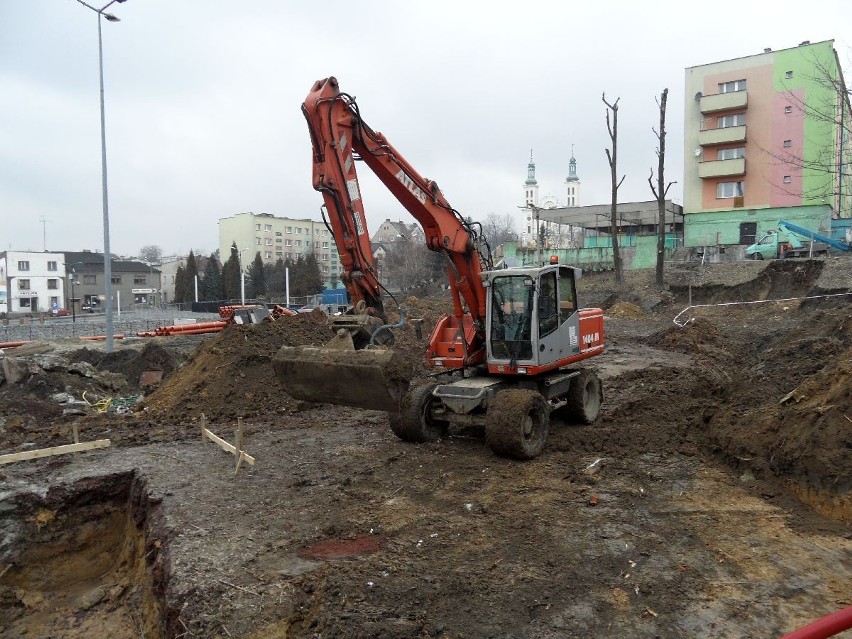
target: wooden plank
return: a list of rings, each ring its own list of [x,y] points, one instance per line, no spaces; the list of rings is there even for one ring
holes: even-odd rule
[[[0,465],[20,461],[39,458],[75,452],[109,447],[111,443],[109,439],[88,442],[71,444],[16,453],[0,455]]]
[[[204,435],[218,445],[224,450],[232,454],[237,455],[237,451],[236,447],[216,435],[205,428]],[[243,459],[253,466],[255,463],[255,458],[243,452]]]

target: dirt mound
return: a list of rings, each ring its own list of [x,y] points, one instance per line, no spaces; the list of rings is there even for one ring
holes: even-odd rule
[[[174,423],[197,419],[203,412],[211,422],[232,420],[238,417],[267,416],[298,406],[277,380],[272,367],[272,358],[281,346],[321,345],[332,339],[333,333],[327,324],[318,322],[308,315],[280,317],[277,321],[245,326],[233,325],[197,349],[188,363],[144,400],[140,407],[148,417],[161,423]]]
[[[131,388],[138,389],[141,375],[146,370],[162,371],[164,379],[171,375],[180,365],[180,360],[172,353],[159,344],[147,341],[141,350],[131,349],[116,350],[110,353],[86,348],[72,352],[68,357],[71,362],[86,362],[92,365],[98,370],[124,374]]]
[[[625,318],[639,318],[643,317],[647,314],[638,306],[629,302],[617,302],[607,309],[607,315],[614,317]]]
[[[702,352],[706,345],[716,343],[719,337],[719,330],[717,326],[707,319],[698,317],[688,322],[683,327],[675,325],[656,332],[641,340],[651,346],[688,353]]]

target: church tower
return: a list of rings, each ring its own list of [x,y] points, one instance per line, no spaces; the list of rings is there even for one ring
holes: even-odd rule
[[[524,219],[520,236],[521,244],[525,246],[530,245],[536,236],[533,226],[533,211],[532,207],[538,206],[539,200],[539,187],[535,175],[535,164],[533,160],[533,152],[531,148],[527,178],[524,184],[524,204],[523,209]]]
[[[572,144],[572,155],[569,161],[569,174],[565,181],[566,185],[566,206],[569,207],[580,206],[580,188],[581,184],[576,172],[576,158],[575,160]]]
[[[539,187],[535,175],[535,164],[533,160],[533,152],[531,148],[530,156],[530,160],[528,164],[528,175],[524,185],[524,200],[525,206],[534,205],[534,206],[538,204],[538,193]]]

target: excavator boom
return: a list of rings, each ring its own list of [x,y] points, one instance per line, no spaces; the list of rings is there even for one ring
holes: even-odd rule
[[[385,410],[396,401],[399,374],[390,358],[374,349],[364,348],[377,342],[372,336],[390,334],[376,329],[387,322],[376,265],[373,257],[355,161],[363,161],[423,228],[427,248],[445,255],[454,312],[441,320],[427,352],[432,361],[449,368],[485,364],[485,338],[486,293],[481,274],[490,264],[490,253],[481,254],[480,245],[487,246],[474,227],[449,205],[436,183],[421,176],[381,133],[372,130],[362,119],[354,98],[340,91],[336,78],[331,77],[315,82],[302,106],[312,143],[313,187],[322,194],[327,217],[343,267],[341,279],[354,304],[361,312],[350,319],[366,330],[353,333],[352,347],[365,349],[355,357],[337,358],[308,349],[284,348],[276,355],[276,371],[290,393],[300,399],[338,403]]]

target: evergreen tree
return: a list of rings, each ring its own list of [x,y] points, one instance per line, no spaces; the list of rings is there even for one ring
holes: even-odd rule
[[[249,267],[247,275],[248,279],[246,283],[247,291],[247,296],[250,288],[252,298],[256,298],[259,296],[266,296],[267,290],[264,265],[259,251],[257,253],[252,263]]]
[[[306,257],[304,261],[304,267],[305,271],[304,276],[305,288],[306,290],[305,295],[314,295],[322,292],[324,285],[324,281],[319,264],[314,253],[310,252]]]
[[[224,298],[228,300],[239,299],[241,294],[241,290],[240,267],[239,263],[238,250],[235,242],[231,245],[230,255],[222,268],[222,279]]]
[[[183,265],[179,265],[176,272],[175,279],[175,283],[174,302],[181,304],[185,301],[186,293],[186,271]]]
[[[201,284],[200,291],[201,299],[205,301],[217,301],[225,299],[222,276],[218,262],[212,253],[207,262]]]
[[[266,265],[266,284],[269,297],[283,297],[286,293],[286,269],[284,261],[280,258],[272,265]]]

